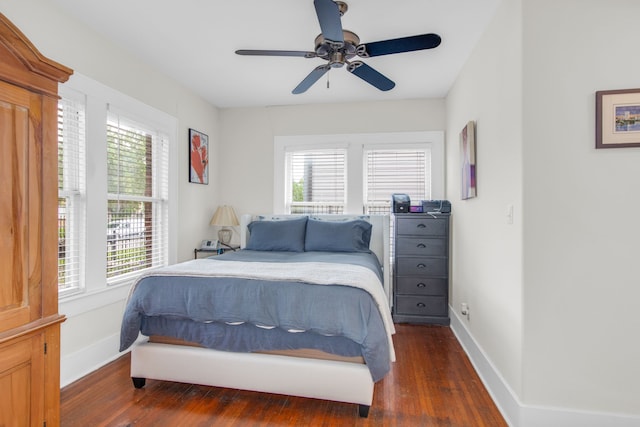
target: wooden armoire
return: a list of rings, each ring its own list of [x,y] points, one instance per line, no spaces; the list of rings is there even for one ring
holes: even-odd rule
[[[65,82],[73,71],[42,56],[26,37],[4,15],[0,14],[0,426],[56,426],[60,424],[60,324],[65,318],[58,313],[57,264],[58,249],[57,205],[58,184],[57,167],[57,120],[58,82]]]

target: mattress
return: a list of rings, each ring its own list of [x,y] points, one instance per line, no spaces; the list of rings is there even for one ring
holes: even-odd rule
[[[139,331],[144,335],[161,335],[194,343],[205,347],[237,352],[303,351],[307,350],[349,358],[363,358],[375,382],[389,371],[394,356],[391,335],[394,331],[381,281],[379,264],[375,255],[368,253],[281,253],[242,250],[236,253],[192,261],[158,269],[140,277],[133,287],[123,319],[121,338],[121,351],[127,348],[137,339]]]

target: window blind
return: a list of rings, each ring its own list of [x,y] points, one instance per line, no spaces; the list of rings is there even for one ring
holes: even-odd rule
[[[61,294],[71,293],[82,288],[83,272],[85,205],[85,165],[86,161],[85,152],[85,134],[86,112],[84,98],[79,95],[76,100],[65,96],[58,101],[58,287]]]
[[[311,214],[326,213],[339,214],[343,213],[346,199],[346,170],[345,165],[346,149],[326,149],[324,150],[304,150],[287,152],[285,157],[286,169],[286,181],[288,186],[286,204],[290,213],[300,213]]]
[[[110,111],[107,120],[107,218],[107,278],[112,280],[143,269],[166,265],[167,261],[168,231],[168,137],[120,115]]]
[[[365,213],[370,214],[385,214],[390,212],[390,201],[392,193],[404,193],[409,195],[411,199],[417,201],[431,198],[430,182],[431,170],[430,149],[365,149],[364,185]]]

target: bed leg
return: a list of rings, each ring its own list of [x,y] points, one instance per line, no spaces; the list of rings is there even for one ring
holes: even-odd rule
[[[135,388],[138,389],[139,389],[145,386],[146,380],[145,378],[133,377],[132,376],[132,381]]]
[[[359,416],[362,418],[367,418],[369,413],[370,406],[360,404],[359,407]]]

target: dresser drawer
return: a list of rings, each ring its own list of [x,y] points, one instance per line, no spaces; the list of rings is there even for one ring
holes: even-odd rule
[[[416,238],[402,237],[396,240],[396,252],[398,256],[407,255],[432,256],[448,256],[447,240],[444,238]]]
[[[394,309],[397,314],[427,316],[445,316],[448,314],[446,298],[442,296],[405,296],[397,295]]]
[[[448,259],[446,258],[409,257],[403,257],[396,260],[396,274],[399,275],[439,276],[448,277]]]
[[[398,235],[427,236],[437,236],[448,237],[448,217],[444,218],[398,218],[396,224]]]
[[[446,296],[448,292],[448,280],[444,278],[430,278],[408,277],[397,277],[394,287],[394,292],[399,295],[421,295]]]

